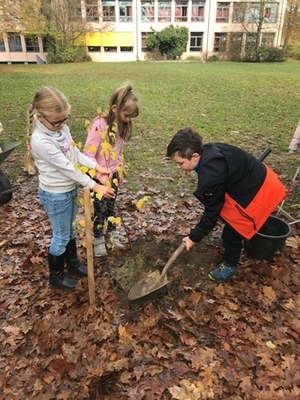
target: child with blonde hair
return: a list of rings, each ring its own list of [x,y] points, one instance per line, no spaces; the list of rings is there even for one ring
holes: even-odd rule
[[[99,184],[82,172],[78,166],[82,165],[99,173],[101,177],[111,178],[110,171],[84,155],[74,144],[69,129],[66,124],[70,117],[70,106],[66,98],[60,91],[53,87],[45,86],[36,93],[33,101],[28,110],[29,119],[27,137],[27,152],[25,156],[25,165],[29,173],[34,171],[34,162],[39,172],[39,184],[38,191],[39,197],[49,217],[52,227],[52,238],[48,254],[48,261],[50,273],[49,278],[50,287],[68,290],[74,290],[78,282],[66,274],[64,269],[65,263],[69,274],[79,276],[87,276],[87,267],[81,264],[77,256],[76,245],[76,229],[75,225],[77,208],[75,201],[78,184],[89,188],[107,198],[115,198],[114,189]]]
[[[104,168],[108,168],[112,174],[112,185],[117,197],[118,188],[123,182],[123,152],[124,142],[129,140],[133,133],[133,127],[132,118],[139,116],[139,104],[138,99],[130,83],[125,83],[113,92],[110,99],[108,114],[106,115],[102,113],[95,118],[88,130],[88,134],[84,149],[84,154]],[[107,227],[108,239],[107,247],[111,249],[120,249],[124,247],[119,239],[119,234],[113,221],[116,216],[115,205],[116,207],[116,198],[103,198],[100,200],[94,199],[94,222],[93,226],[94,240],[94,255],[99,257],[107,254],[104,236],[104,227]],[[106,177],[102,177],[97,174],[96,177],[99,183],[105,183]],[[110,150],[104,151],[109,148]]]

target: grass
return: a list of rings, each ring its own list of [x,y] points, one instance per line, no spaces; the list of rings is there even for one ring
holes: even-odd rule
[[[24,144],[27,126],[27,111],[36,91],[43,85],[51,85],[57,87],[67,96],[72,107],[72,117],[69,124],[75,142],[85,141],[85,119],[91,120],[95,115],[98,107],[106,109],[112,91],[126,81],[131,81],[140,100],[142,112],[135,122],[136,132],[135,137],[126,145],[125,156],[129,167],[128,180],[133,190],[142,190],[145,184],[165,190],[181,190],[185,185],[184,180],[175,184],[166,177],[182,178],[182,173],[164,159],[166,147],[173,134],[181,127],[192,126],[202,134],[204,141],[220,141],[238,145],[258,156],[267,147],[272,147],[272,154],[268,157],[269,163],[287,181],[292,178],[298,160],[287,155],[288,146],[300,117],[299,100],[300,74],[299,75],[300,61],[290,61],[285,63],[271,64],[253,64],[221,62],[214,63],[158,62],[100,63],[50,65],[0,65],[0,80],[1,94],[0,119],[5,129],[1,135],[0,144],[18,140]],[[16,148],[18,159],[14,165],[9,164],[11,178],[20,171],[25,151],[25,144]],[[5,168],[5,161],[1,167]]]

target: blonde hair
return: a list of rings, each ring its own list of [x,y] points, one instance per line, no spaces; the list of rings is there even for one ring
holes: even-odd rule
[[[35,169],[33,159],[30,152],[31,148],[31,140],[32,134],[34,127],[34,108],[36,111],[36,113],[40,114],[45,117],[51,117],[65,112],[70,113],[70,106],[65,96],[58,89],[48,86],[43,87],[36,93],[33,101],[30,105],[28,111],[28,127],[26,139],[27,150],[25,156],[24,161],[25,167],[29,173],[33,173]]]
[[[139,104],[138,99],[133,90],[131,83],[127,82],[113,92],[110,99],[109,106],[109,111],[106,118],[107,124],[110,133],[113,129],[114,123],[116,122],[118,126],[118,135],[126,141],[130,139],[134,131],[133,124],[131,120],[127,124],[122,123],[120,116],[120,112],[128,110],[128,115],[132,118],[136,118],[139,114]],[[111,111],[114,104],[116,107],[116,112]]]

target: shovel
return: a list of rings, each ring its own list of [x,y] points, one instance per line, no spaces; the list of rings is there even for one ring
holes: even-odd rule
[[[170,258],[161,273],[157,270],[151,273],[141,280],[134,285],[129,292],[128,297],[129,300],[134,300],[142,297],[155,291],[169,283],[167,276],[167,272],[169,268],[174,261],[186,246],[185,242],[182,242]]]

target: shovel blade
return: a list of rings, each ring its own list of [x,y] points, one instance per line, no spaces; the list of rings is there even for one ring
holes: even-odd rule
[[[166,274],[163,275],[157,270],[148,275],[133,286],[129,292],[128,297],[129,300],[134,300],[145,296],[155,291],[169,283],[168,279]]]

